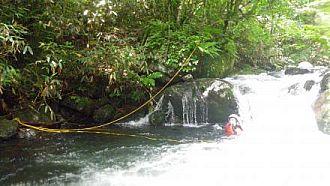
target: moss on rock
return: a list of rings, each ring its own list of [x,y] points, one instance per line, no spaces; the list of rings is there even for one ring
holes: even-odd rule
[[[114,118],[115,114],[116,114],[116,110],[109,104],[108,104],[106,105],[105,105],[96,110],[93,115],[93,119],[97,122],[105,122],[109,121]]]
[[[6,140],[16,135],[17,133],[18,127],[18,123],[16,121],[4,119],[1,119],[0,122],[0,140]]]

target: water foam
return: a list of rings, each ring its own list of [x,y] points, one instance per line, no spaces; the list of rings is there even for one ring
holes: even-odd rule
[[[138,162],[128,168],[116,169],[110,168],[94,172],[81,180],[77,185],[119,185],[123,186],[174,185],[206,185],[211,186],[218,185],[272,185],[276,186],[283,185],[328,185],[330,181],[328,174],[330,170],[330,152],[329,148],[330,138],[318,131],[311,105],[318,94],[319,86],[315,85],[311,91],[307,91],[298,88],[297,94],[291,94],[288,88],[293,84],[301,85],[308,80],[312,79],[319,83],[320,79],[319,74],[314,74],[291,76],[285,76],[280,78],[264,75],[255,76],[242,76],[228,80],[235,84],[237,89],[236,93],[240,101],[240,112],[244,121],[244,133],[234,139],[218,142],[185,144],[163,149],[163,153],[157,155]],[[239,93],[239,89],[242,85],[251,88],[250,92],[243,95]]]

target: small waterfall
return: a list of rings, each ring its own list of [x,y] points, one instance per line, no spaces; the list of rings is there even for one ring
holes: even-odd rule
[[[164,97],[164,96],[163,94],[157,103],[155,107],[154,111],[160,110],[163,103]]]
[[[174,108],[171,102],[172,101],[169,101],[167,106],[166,119],[169,123],[175,123],[175,117]]]
[[[17,164],[8,167],[18,171],[9,177],[18,185],[66,185],[79,186],[83,185],[144,186],[166,186],[170,185],[179,186],[183,185],[196,186],[204,185],[211,186],[227,185],[236,186],[248,185],[261,186],[307,185],[328,186],[330,182],[329,174],[330,170],[330,136],[322,134],[317,127],[314,114],[311,106],[319,92],[322,71],[316,71],[312,73],[300,75],[284,75],[274,76],[266,74],[237,76],[225,79],[234,85],[234,93],[239,102],[239,113],[243,122],[243,133],[230,139],[222,139],[221,129],[210,125],[195,128],[183,127],[145,127],[134,129],[127,132],[137,131],[128,137],[97,137],[92,135],[80,136],[73,135],[63,142],[62,136],[54,151],[54,141],[48,140],[46,147],[50,153],[37,153],[38,156],[30,156],[31,148],[19,148],[27,155],[32,158],[24,163],[24,168],[16,169]],[[180,87],[161,98],[155,108],[166,113],[167,122],[174,123],[183,120],[185,125],[196,125],[202,121],[211,123],[213,99],[209,100],[220,86],[226,85],[216,81],[210,86],[206,86],[203,95],[193,92],[193,86]],[[171,143],[142,140],[138,138],[130,138],[136,134],[148,136],[159,139],[183,139],[181,143]],[[186,143],[185,140],[191,141],[187,134],[217,135],[216,140],[199,141]],[[11,165],[12,146],[10,146],[5,160],[0,155],[0,161],[7,161],[6,165]],[[310,89],[305,88],[306,82],[316,81]],[[51,174],[41,174],[36,177],[40,170]],[[35,148],[39,151],[42,144],[38,144]],[[79,171],[71,167],[83,167]],[[219,95],[227,92],[218,91]],[[68,172],[60,172],[65,168]]]
[[[203,98],[202,96],[194,96],[193,97],[192,92],[185,92],[183,96],[182,97],[182,117],[183,125],[189,125],[198,126],[199,124],[203,124],[208,123],[208,110],[207,103]]]
[[[181,125],[189,127],[198,127],[205,126],[205,124],[218,124],[226,122],[228,116],[233,113],[237,113],[237,101],[233,94],[232,85],[227,81],[216,78],[201,78],[203,79],[198,79],[192,82],[186,82],[175,85],[167,89],[158,103],[157,109],[160,109],[158,113],[165,115],[165,119],[164,123],[168,125]],[[152,118],[155,115],[151,115]]]

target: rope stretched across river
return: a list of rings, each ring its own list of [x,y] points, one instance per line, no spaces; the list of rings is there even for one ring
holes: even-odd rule
[[[95,129],[97,129],[114,124],[130,116],[138,111],[151,102],[172,83],[175,78],[177,77],[184,67],[189,61],[192,56],[196,50],[196,48],[194,48],[194,49],[190,54],[184,61],[180,67],[177,71],[172,77],[157,93],[150,97],[150,99],[148,100],[140,106],[129,113],[112,121],[106,123],[100,124],[90,127],[71,129],[53,129],[42,127],[31,125],[26,122],[23,121],[19,118],[14,118],[14,120],[18,122],[20,125],[36,130],[44,132],[55,133],[84,133],[103,134],[120,136],[124,136],[135,137],[144,138],[149,140],[162,141],[166,141],[180,143],[180,141],[172,139],[164,138],[156,138],[147,136],[139,135],[127,134],[123,134],[106,131],[95,131]]]

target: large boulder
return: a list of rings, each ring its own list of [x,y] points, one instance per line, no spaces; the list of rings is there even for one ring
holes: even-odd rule
[[[194,81],[180,83],[170,87],[165,90],[161,99],[160,100],[160,109],[165,115],[165,119],[166,123],[196,124],[203,123],[221,123],[226,121],[228,116],[232,113],[237,113],[238,109],[238,105],[233,93],[231,84],[218,78],[205,78]]]
[[[4,119],[0,119],[0,140],[6,140],[11,138],[17,134],[18,128],[18,123],[16,121]]]
[[[297,67],[288,67],[285,71],[285,75],[296,75],[309,73],[313,72],[313,65],[311,63],[307,62],[303,62],[299,63]]]
[[[328,72],[323,78],[321,82],[321,89],[320,94],[314,105],[314,109],[319,129],[323,132],[327,134],[330,134],[330,80],[329,82],[330,76]]]

